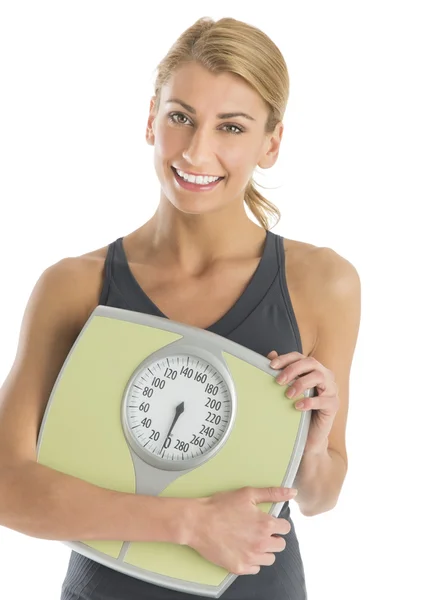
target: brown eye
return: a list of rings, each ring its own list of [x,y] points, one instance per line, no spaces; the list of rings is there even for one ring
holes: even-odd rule
[[[237,135],[241,133],[243,133],[244,130],[236,125],[230,124],[228,124],[224,126],[228,128],[230,128],[228,127],[236,129],[236,131],[231,131],[228,133],[231,133],[235,135]]]
[[[175,124],[182,125],[186,125],[191,122],[188,117],[184,114],[180,112],[173,112],[168,115],[168,120]],[[244,132],[244,129],[243,129],[237,125],[233,124],[226,124],[222,126],[225,129],[223,130],[234,135],[238,135]]]
[[[188,120],[187,116],[182,113],[176,112],[175,113],[171,113],[169,116],[169,120],[174,123],[177,124],[187,124],[184,122],[175,120],[175,117],[180,117],[188,121]]]

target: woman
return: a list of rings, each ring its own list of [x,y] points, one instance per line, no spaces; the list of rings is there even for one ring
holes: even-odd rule
[[[141,497],[104,490],[35,463],[35,441],[50,390],[75,338],[98,303],[158,315],[218,333],[270,358],[275,369],[283,369],[276,380],[287,387],[287,396],[297,398],[307,389],[316,385],[318,396],[306,399],[299,410],[312,410],[311,424],[303,458],[294,484],[301,513],[310,517],[335,507],[348,468],[345,441],[350,369],[360,320],[360,281],[354,266],[332,250],[284,238],[270,232],[268,215],[280,212],[255,189],[252,178],[255,167],[270,168],[277,159],[283,132],[282,120],[287,102],[289,83],[286,64],[279,50],[262,31],[229,17],[215,22],[204,17],[183,33],[160,64],[145,135],[153,149],[155,169],[161,186],[159,204],[153,217],[132,233],[83,256],[64,259],[44,272],[31,295],[25,314],[16,361],[2,389],[0,435],[0,524],[37,537],[53,539],[82,539],[169,540],[190,545],[207,558],[239,575],[223,595],[224,600],[270,599],[297,600],[306,599],[304,570],[287,498],[279,489],[263,490],[249,488],[193,500]],[[121,574],[73,552],[62,590],[62,600],[182,599],[195,597],[161,587]],[[287,500],[278,519],[267,516],[256,507],[259,502]],[[245,204],[258,221],[259,226],[247,217]],[[23,428],[12,427],[19,413]],[[273,525],[263,531],[264,518]]]

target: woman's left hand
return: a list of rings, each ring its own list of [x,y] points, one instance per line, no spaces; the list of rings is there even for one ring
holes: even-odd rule
[[[266,356],[271,360],[270,367],[281,370],[275,380],[281,384],[287,384],[291,382],[286,392],[287,396],[294,399],[296,408],[300,410],[312,410],[310,425],[304,452],[319,452],[327,448],[328,438],[340,403],[338,395],[338,389],[332,372],[312,357],[306,357],[298,352],[292,352],[278,356],[277,351],[272,351]],[[307,389],[315,387],[318,395],[313,397],[304,397],[303,394]],[[273,362],[277,358],[279,365]],[[298,405],[302,400],[303,406]],[[299,403],[295,403],[296,398]]]

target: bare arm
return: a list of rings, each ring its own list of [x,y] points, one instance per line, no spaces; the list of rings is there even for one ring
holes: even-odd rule
[[[38,433],[49,397],[58,374],[69,351],[97,302],[91,290],[93,278],[84,275],[88,265],[76,259],[65,259],[45,271],[37,283],[28,303],[22,325],[18,351],[12,369],[0,390],[0,524],[28,535],[45,539],[68,540],[165,541],[190,546],[208,560],[236,574],[256,574],[262,565],[274,564],[276,552],[284,550],[285,540],[280,537],[290,531],[290,522],[264,513],[257,505],[264,502],[280,502],[290,499],[280,488],[244,488],[203,498],[169,498],[122,493],[102,488],[37,463],[36,456]]]
[[[345,439],[345,435],[349,404],[349,389],[350,373],[360,325],[361,301],[361,285],[359,276],[353,265],[333,251],[321,249],[322,265],[318,270],[317,296],[320,300],[317,316],[318,322],[318,333],[315,348],[310,355],[333,372],[338,389],[339,401],[339,408],[327,439],[318,447],[305,452],[293,485],[299,492],[296,500],[302,513],[306,516],[313,516],[333,509],[336,505],[347,473],[348,463]]]
[[[81,258],[67,258],[45,270],[37,282],[28,302],[22,323],[17,354],[9,375],[0,389],[0,525],[34,537],[59,540],[169,541],[182,544],[187,538],[186,529],[191,526],[196,501],[192,499],[172,498],[161,498],[124,493],[105,489],[47,467],[36,462],[36,449],[38,432],[52,387],[68,353],[94,306],[85,278],[85,265]]]
[[[194,500],[179,498],[160,498],[119,492],[105,489],[31,461],[0,470],[0,525],[37,538],[57,540],[113,540],[136,541],[164,541],[182,544],[188,538],[184,529],[190,521],[193,514],[192,508]]]

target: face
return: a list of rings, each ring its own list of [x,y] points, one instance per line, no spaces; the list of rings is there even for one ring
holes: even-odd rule
[[[245,189],[257,165],[263,169],[271,167],[277,159],[284,125],[279,123],[272,134],[264,132],[269,110],[261,97],[241,78],[229,73],[213,74],[196,63],[189,63],[177,70],[162,89],[159,108],[155,114],[152,98],[146,134],[147,142],[154,146],[154,166],[162,188],[162,195],[180,210],[191,213],[209,212],[223,207],[232,202],[243,202]],[[213,183],[211,177],[222,177]],[[192,181],[192,175],[199,177]]]

